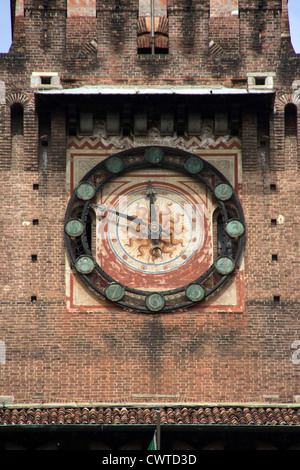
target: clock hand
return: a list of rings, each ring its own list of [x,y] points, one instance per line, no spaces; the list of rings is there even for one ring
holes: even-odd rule
[[[155,197],[155,193],[151,181],[148,181],[148,186],[146,192],[146,197],[148,197],[150,202],[150,226],[149,226],[151,237],[152,239],[157,240],[159,237],[159,223],[158,225],[156,218],[157,220],[155,205],[155,201],[154,203]]]
[[[148,227],[149,227],[149,224],[141,219],[140,218],[121,213],[121,212],[107,208],[108,207],[104,204],[96,204],[92,203],[91,206],[95,208],[100,210],[102,212],[108,212],[116,215],[122,218],[124,218],[133,222],[137,224],[138,225],[142,225]],[[161,231],[168,235],[172,235],[172,232],[164,230],[161,227]]]
[[[149,228],[150,236],[155,246],[152,250],[152,255],[155,257],[162,257],[162,251],[160,247],[157,245],[159,245],[159,241],[161,229],[160,225],[157,221],[156,211],[155,206],[155,194],[151,181],[148,181],[148,186],[146,192],[146,197],[148,197],[150,202],[150,223]]]
[[[146,223],[140,219],[135,217],[120,213],[119,211],[112,210],[107,208],[105,204],[92,204],[91,203],[92,207],[99,209],[102,212],[108,212],[131,221],[139,225],[143,225],[148,227],[148,223]],[[157,246],[158,244],[158,240],[154,238],[154,242],[155,246],[152,250],[152,255],[155,257],[160,257],[162,256],[162,252],[161,248]],[[154,224],[158,225],[158,237],[159,235],[159,225],[155,221]],[[156,227],[157,226],[153,226],[154,231]],[[150,231],[151,233],[151,229],[150,227]]]
[[[149,197],[150,203],[150,224],[153,220],[154,223],[156,220],[156,213],[154,200],[155,198],[155,194],[156,194],[153,188],[151,181],[148,181],[148,186],[146,192],[146,197]]]
[[[136,217],[121,213],[118,211],[113,210],[108,208],[107,207],[105,204],[91,204],[92,207],[97,208],[102,212],[108,212],[116,215],[122,218],[124,218],[133,222],[139,225],[149,226],[147,225],[149,224]]]

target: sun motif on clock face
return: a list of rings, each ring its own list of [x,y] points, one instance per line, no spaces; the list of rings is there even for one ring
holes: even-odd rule
[[[221,286],[236,268],[243,244],[245,228],[241,206],[233,188],[216,169],[199,158],[188,153],[166,148],[149,147],[122,152],[105,160],[91,170],[79,184],[71,197],[66,215],[65,228],[68,252],[75,268],[87,285],[109,300],[122,306],[143,311],[168,311],[189,306],[204,299]],[[216,248],[219,241],[214,234],[212,214],[218,204],[222,222],[222,233],[224,249]],[[237,208],[237,218],[230,220],[225,203],[229,199]],[[94,229],[87,237],[87,220],[92,210],[95,215]],[[81,217],[72,218],[72,210],[80,200],[82,205]],[[229,244],[236,247],[228,251]]]
[[[132,215],[138,221],[125,224],[119,220],[111,229],[110,243],[116,255],[121,257],[124,262],[135,269],[152,273],[167,272],[180,266],[186,262],[199,246],[201,235],[201,227],[199,216],[196,211],[182,196],[172,192],[167,192],[165,188],[155,188],[155,196],[153,208],[140,190],[126,198],[126,205],[122,210]],[[159,235],[159,243],[155,244],[155,232]],[[150,222],[152,212],[156,216],[154,221]],[[120,205],[124,206],[121,200]]]
[[[182,192],[177,178],[177,185],[160,181],[158,175],[154,182],[149,181],[136,184],[133,189],[131,183],[129,192],[123,190],[120,195],[106,198],[111,202],[107,205],[97,205],[98,212],[97,237],[97,261],[109,272],[114,272],[115,279],[119,282],[146,288],[179,287],[183,280],[189,283],[194,277],[191,262],[198,265],[200,256],[203,262],[209,251],[204,252],[204,244],[206,240],[204,227],[209,221],[204,222],[205,217],[204,202],[200,193],[191,196]],[[173,173],[168,173],[169,180],[177,176]],[[164,275],[172,273],[168,278]]]

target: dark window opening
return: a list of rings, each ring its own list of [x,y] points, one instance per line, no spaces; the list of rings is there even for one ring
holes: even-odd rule
[[[41,84],[44,85],[51,85],[51,83],[52,77],[50,76],[41,76]]]
[[[24,111],[23,106],[19,103],[14,103],[11,108],[11,139],[11,154],[12,160],[17,164],[21,161],[24,151]]]
[[[291,103],[285,106],[285,136],[296,136],[297,134],[297,106]]]
[[[265,86],[266,78],[267,77],[257,77],[256,76],[255,81],[256,86]]]
[[[153,52],[152,51],[150,47],[148,48],[138,48],[138,54],[143,55],[150,55],[154,54],[157,55],[161,55],[168,54],[169,51],[168,48],[162,49],[164,48],[155,48]]]
[[[23,107],[22,105],[17,103],[18,104],[14,104],[11,108],[11,135],[13,139],[16,136],[23,136],[23,126],[24,112]]]

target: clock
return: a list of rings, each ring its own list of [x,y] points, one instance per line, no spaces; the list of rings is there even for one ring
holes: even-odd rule
[[[77,185],[70,197],[66,211],[64,227],[66,248],[71,268],[82,283],[97,296],[117,306],[146,313],[169,312],[190,307],[205,302],[221,289],[225,288],[226,283],[238,269],[245,242],[245,224],[242,206],[236,191],[224,175],[210,163],[198,156],[183,150],[167,147],[152,146],[129,149],[115,154],[101,161],[86,174]]]

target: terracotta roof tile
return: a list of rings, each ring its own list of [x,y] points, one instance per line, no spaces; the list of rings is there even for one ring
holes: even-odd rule
[[[11,425],[57,425],[61,424],[68,425],[84,424],[89,425],[138,425],[142,424],[146,425],[155,424],[157,408],[153,407],[91,407],[28,407],[14,408],[2,406],[0,410],[0,426]],[[300,407],[262,407],[248,407],[203,406],[197,407],[189,406],[159,407],[161,424],[174,425],[216,425],[251,426],[300,426]]]

